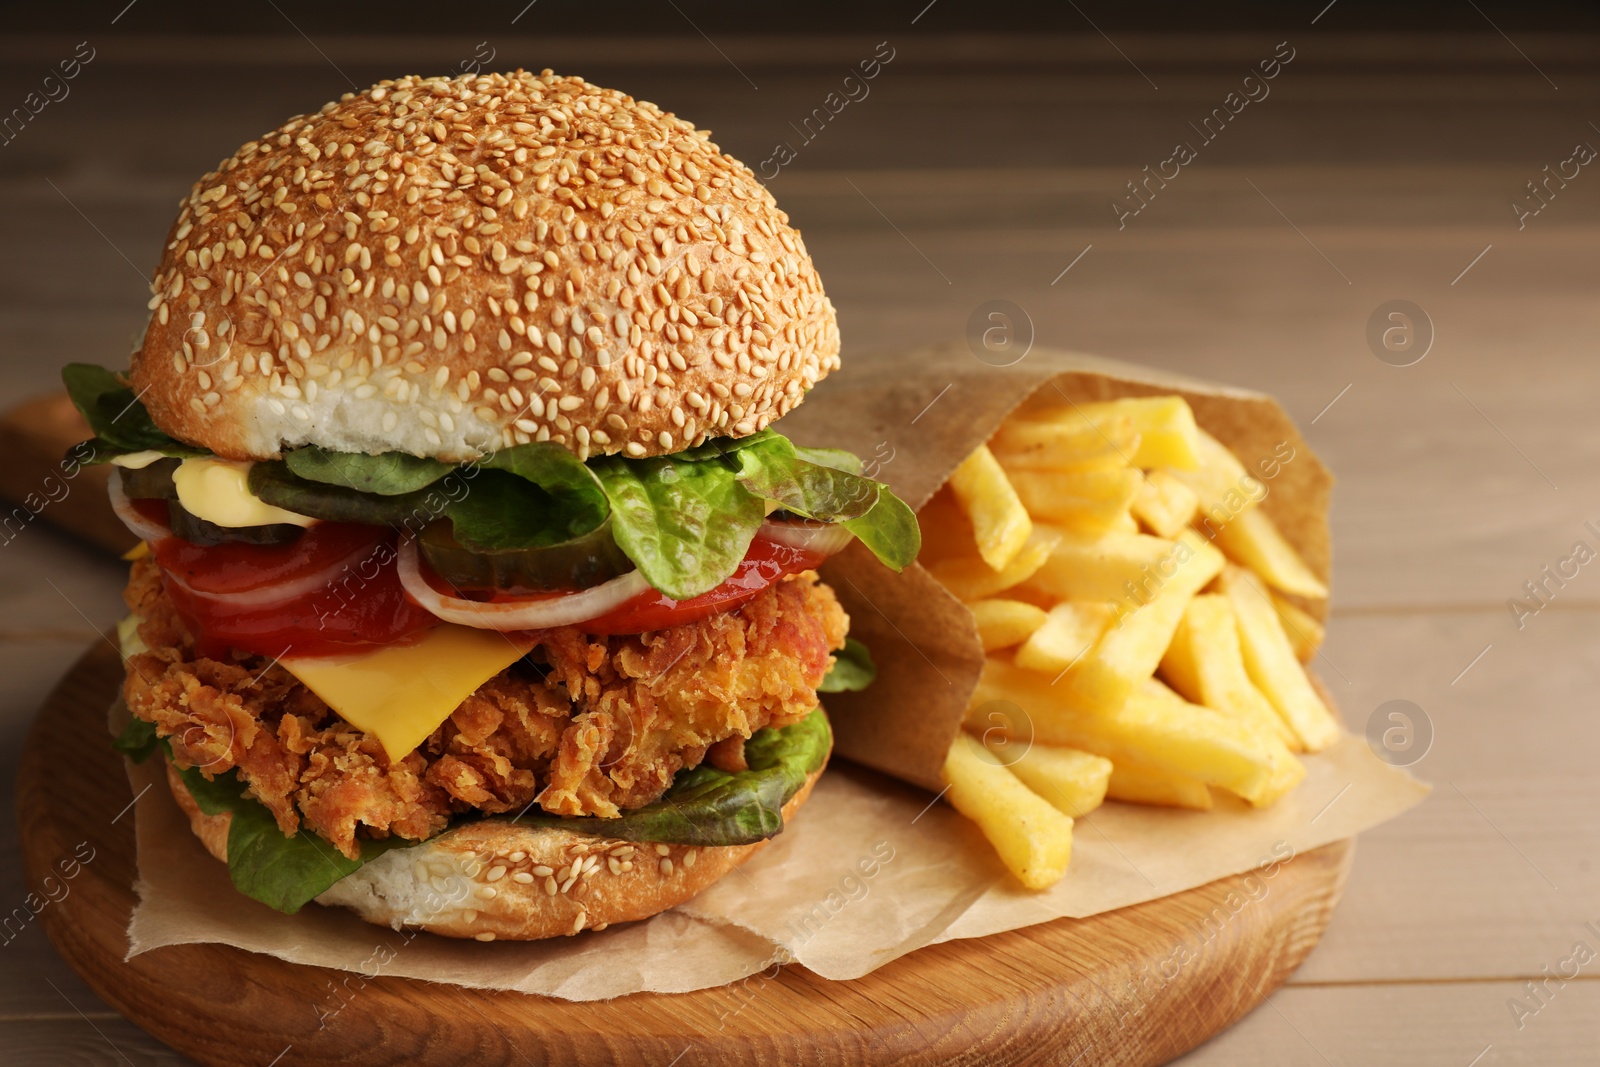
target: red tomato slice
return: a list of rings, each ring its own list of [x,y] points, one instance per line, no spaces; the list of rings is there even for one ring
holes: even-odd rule
[[[375,526],[345,523],[316,523],[291,542],[275,545],[256,545],[233,542],[203,547],[172,536],[153,545],[154,555],[164,571],[177,576],[197,591],[222,594],[248,592],[276,585],[287,585],[350,561],[384,537],[387,531]]]
[[[652,589],[602,617],[575,625],[581,632],[597,635],[626,634],[657,630],[692,622],[738,608],[785,575],[815,568],[825,557],[777,542],[756,538],[735,573],[714,589],[688,600],[678,601]]]
[[[246,574],[258,575],[276,570],[286,574],[314,573],[313,562],[325,567],[329,555],[337,565],[343,557],[335,553],[354,540],[350,530],[363,531],[368,550],[337,570],[322,587],[288,601],[263,607],[241,607],[196,595],[171,579],[164,582],[166,592],[195,636],[199,655],[218,658],[231,648],[266,656],[349,654],[368,648],[408,643],[438,624],[439,620],[406,597],[395,570],[396,551],[393,532],[373,527],[353,526],[322,539],[310,535],[334,524],[318,524],[290,546],[225,545],[202,547],[167,539],[154,548],[159,563],[164,553],[181,557],[190,568],[182,579],[198,590],[227,593],[214,587],[226,581],[240,582]],[[217,554],[214,574],[208,554]],[[258,563],[249,558],[254,552],[264,555]],[[301,559],[291,551],[305,545]]]

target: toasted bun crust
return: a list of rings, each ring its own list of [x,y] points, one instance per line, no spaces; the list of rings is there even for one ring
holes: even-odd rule
[[[133,384],[162,430],[232,459],[268,459],[303,443],[356,452],[401,451],[459,463],[503,446],[549,439],[579,454],[665,455],[715,436],[748,436],[785,413],[840,360],[836,320],[800,236],[749,168],[719,150],[707,133],[647,102],[573,78],[522,72],[384,81],[251,141],[195,185],[177,217],[152,284],[151,321],[132,367]]]
[[[532,828],[489,820],[462,825],[422,844],[385,853],[317,897],[318,904],[351,908],[368,922],[397,929],[412,927],[455,938],[537,940],[651,917],[691,898],[758,851],[766,842],[732,847],[696,847],[628,842],[554,829]],[[167,783],[196,835],[212,855],[225,863],[231,814],[209,815],[202,812],[169,763]],[[816,770],[783,809],[786,823],[807,799],[823,768]]]

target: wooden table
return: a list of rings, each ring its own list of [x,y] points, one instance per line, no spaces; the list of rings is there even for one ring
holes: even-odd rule
[[[75,358],[117,364],[142,330],[145,278],[179,197],[206,167],[291,113],[398,70],[453,70],[487,36],[501,65],[576,70],[690,116],[754,166],[786,139],[797,152],[771,186],[804,231],[841,318],[849,359],[959,337],[979,303],[1001,297],[1025,308],[1039,339],[1249,385],[1278,394],[1340,477],[1335,506],[1336,592],[1325,676],[1356,731],[1388,699],[1413,700],[1432,723],[1433,747],[1414,769],[1438,787],[1423,807],[1363,837],[1345,900],[1322,946],[1271,1003],[1182,1061],[1186,1064],[1478,1064],[1590,1062],[1600,1039],[1600,964],[1528,994],[1600,928],[1596,683],[1600,678],[1600,565],[1582,568],[1519,625],[1507,602],[1584,542],[1600,549],[1600,446],[1591,413],[1599,388],[1600,177],[1581,170],[1520,230],[1510,203],[1582,141],[1600,145],[1595,37],[1527,34],[1381,38],[1338,33],[1337,10],[1314,27],[1213,37],[942,37],[923,28],[785,41],[723,37],[621,42],[513,37],[513,27],[442,39],[305,38],[178,40],[97,28],[93,63],[0,154],[0,188],[7,200],[0,271],[0,395],[11,401],[52,387],[59,365]],[[10,784],[24,727],[60,671],[119,616],[123,565],[35,523],[0,544],[0,911],[22,902]],[[36,925],[0,948],[0,1048],[7,1063],[182,1063],[109,1010],[57,959]],[[1287,35],[1296,55],[1271,86],[1119,231],[1111,199],[1161,160]],[[1392,298],[1420,304],[1436,333],[1425,359],[1403,368],[1379,360],[1364,339],[1369,315]],[[0,40],[0,104],[18,102],[83,36]],[[871,89],[804,144],[796,124],[885,36],[896,52]]]

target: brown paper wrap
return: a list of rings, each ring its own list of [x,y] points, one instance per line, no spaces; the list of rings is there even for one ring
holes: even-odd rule
[[[819,386],[808,402],[785,419],[781,428],[798,443],[853,450],[914,509],[921,509],[971,451],[988,439],[1009,413],[1027,403],[1078,403],[1134,396],[1181,394],[1192,407],[1198,424],[1230,448],[1250,472],[1286,443],[1295,451],[1270,481],[1262,506],[1316,574],[1327,582],[1331,570],[1327,518],[1332,479],[1279,404],[1268,396],[1109,359],[1035,348],[1014,365],[998,367],[981,362],[962,344],[923,351],[902,359],[855,365]],[[971,612],[917,563],[895,575],[857,543],[822,569],[851,616],[851,634],[868,645],[879,667],[879,681],[867,690],[829,697],[839,754],[931,790],[941,790],[940,769],[962,722],[985,659]],[[1320,617],[1326,605],[1317,601],[1303,606]]]
[[[364,923],[351,912],[312,905],[289,917],[240,896],[191,832],[154,764],[128,765],[136,805],[140,902],[129,924],[129,956],[172,944],[221,943],[307,965],[333,967],[372,977],[375,949],[389,947],[381,974],[579,1000],[597,1000],[641,992],[672,993],[725,985],[782,962],[797,963],[828,979],[855,979],[928,944],[1014,929],[1066,916],[1083,917],[1176,893],[1347,837],[1394,817],[1427,795],[1426,787],[1377,759],[1360,739],[1347,735],[1332,749],[1307,758],[1306,782],[1277,805],[1259,811],[1221,797],[1214,811],[1199,813],[1112,803],[1085,817],[1067,877],[1049,890],[1028,893],[1009,876],[975,826],[946,804],[930,804],[927,792],[836,760],[796,819],[749,863],[678,908],[642,922],[542,942],[485,944],[398,933]],[[904,360],[882,368],[859,362],[782,426],[805,443],[853,447],[919,507],[960,459],[1026,396],[1057,384],[1073,398],[1177,391],[1190,398],[1202,423],[1246,457],[1288,439],[1298,450],[1266,504],[1319,573],[1327,574],[1326,477],[1277,405],[1268,399],[1106,361],[1034,352],[1018,368],[988,369],[962,350],[920,354],[909,377]],[[897,578],[875,563],[844,554],[829,570],[882,669],[879,680],[857,700],[827,699],[841,743],[856,758],[925,785],[955,730],[982,661],[969,614],[917,566]],[[111,711],[110,729],[119,731],[128,713],[119,702]],[[336,1003],[306,1006],[320,1016]]]

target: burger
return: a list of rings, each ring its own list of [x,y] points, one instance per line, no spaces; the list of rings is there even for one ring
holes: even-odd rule
[[[840,363],[837,321],[799,233],[750,171],[690,124],[646,102],[573,78],[523,72],[383,81],[244,144],[184,199],[152,282],[149,326],[126,374],[73,364],[64,379],[94,434],[73,456],[113,464],[111,503],[136,536],[122,635],[130,723],[116,743],[132,759],[158,758],[193,830],[243,894],[291,914],[310,902],[348,907],[370,922],[480,940],[545,938],[647,917],[682,902],[739,864],[794,817],[828,760],[832,736],[818,694],[871,681],[870,655],[846,638],[848,618],[815,569],[854,538],[898,570],[920,547],[915,515],[848,452],[796,446],[772,426]]]

